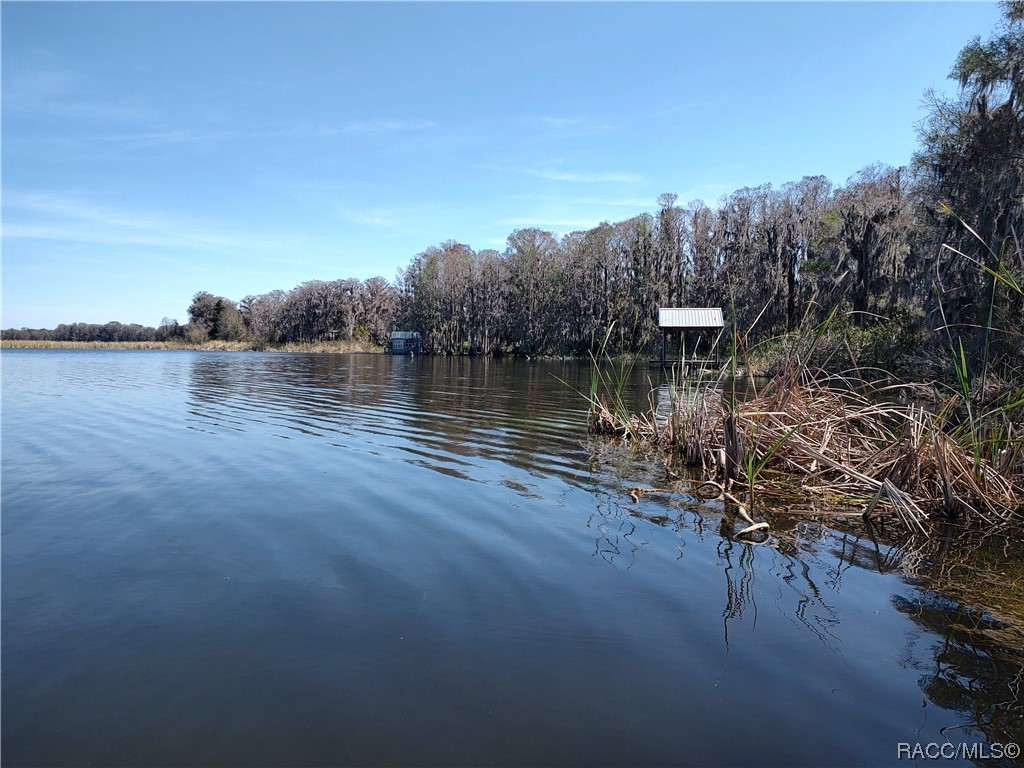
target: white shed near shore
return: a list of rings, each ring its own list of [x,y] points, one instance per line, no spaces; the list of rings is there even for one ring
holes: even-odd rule
[[[718,307],[701,307],[697,308],[658,308],[658,323],[661,330],[660,361],[661,366],[666,366],[666,341],[669,333],[679,333],[682,340],[682,334],[688,331],[703,331],[720,333],[724,326],[724,321],[722,309]],[[717,354],[709,342],[709,350],[717,362]],[[684,358],[678,362],[687,363]],[[685,348],[682,355],[685,359]]]

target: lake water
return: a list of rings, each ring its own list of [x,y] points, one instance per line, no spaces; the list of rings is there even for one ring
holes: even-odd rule
[[[664,471],[628,450],[587,436],[585,405],[559,378],[585,389],[588,371],[577,363],[254,353],[4,350],[2,357],[2,755],[4,766],[689,765],[911,765],[900,745],[954,744],[990,748],[1022,735],[1020,704],[1012,695],[1020,659],[960,630],[980,617],[890,571],[893,552],[867,538],[809,521],[794,523],[765,546],[744,545],[722,537],[720,505],[681,493],[631,500],[629,488],[664,484]]]

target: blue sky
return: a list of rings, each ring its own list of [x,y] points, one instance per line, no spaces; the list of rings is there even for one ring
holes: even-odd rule
[[[236,299],[317,279],[385,277],[390,280],[418,253],[447,239],[501,251],[512,230],[533,225],[561,234],[653,210],[662,191],[712,203],[738,188],[823,174],[839,184],[871,162],[905,165],[914,151],[924,89],[954,90],[946,77],[959,49],[974,35],[988,36],[1000,17],[995,3],[201,3],[4,3],[0,7],[2,30],[2,327],[52,327],[62,322],[135,322],[156,326],[165,315],[184,321],[191,296],[201,289]]]

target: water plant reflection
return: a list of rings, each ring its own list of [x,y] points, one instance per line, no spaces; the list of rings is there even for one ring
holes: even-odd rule
[[[635,568],[652,536],[644,528],[657,525],[679,536],[678,557],[683,559],[688,539],[719,539],[715,552],[724,577],[721,614],[724,654],[735,651],[737,637],[751,637],[767,601],[792,622],[840,657],[858,644],[844,635],[842,613],[835,604],[851,571],[897,576],[906,588],[890,596],[891,605],[921,630],[908,632],[900,663],[921,673],[917,685],[935,706],[958,713],[961,723],[942,729],[950,742],[1024,743],[1024,614],[1019,579],[1012,576],[1024,551],[1020,546],[988,539],[965,551],[959,532],[931,539],[925,544],[903,533],[888,539],[874,527],[832,519],[778,518],[770,540],[760,546],[734,538],[726,510],[686,494],[681,482],[675,495],[649,494],[633,502],[627,493],[610,494],[598,504],[589,527],[601,534],[595,541],[595,552],[613,567]],[[976,607],[985,601],[1003,608],[995,612]],[[749,631],[737,636],[736,626],[746,624]],[[948,546],[954,535],[957,547]],[[1002,588],[992,586],[1001,578]]]
[[[907,651],[906,663],[920,671],[919,685],[923,693],[938,706],[959,713],[964,719],[959,725],[944,730],[944,735],[955,741],[1024,744],[1024,652],[1018,647],[1006,644],[1007,625],[990,614],[936,593],[925,593],[910,599],[898,595],[893,597],[893,606],[926,632],[910,634],[907,639],[908,646],[927,644],[925,651],[934,661],[930,666],[913,660],[921,655]]]

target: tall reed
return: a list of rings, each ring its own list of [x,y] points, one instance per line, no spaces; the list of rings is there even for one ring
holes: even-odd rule
[[[939,414],[950,437],[973,454],[977,483],[984,485],[989,481],[985,469],[994,468],[1002,474],[1019,477],[1024,474],[1024,435],[1020,426],[1024,420],[1024,366],[1017,342],[1024,341],[1024,326],[1013,312],[1006,313],[1004,327],[995,322],[1001,305],[1010,306],[1014,300],[1024,308],[1024,252],[1019,239],[1014,232],[1012,246],[1007,238],[996,249],[987,244],[975,230],[947,206],[943,209],[982,245],[992,267],[947,244],[941,248],[954,256],[972,262],[989,280],[985,324],[981,328],[951,324],[946,321],[939,279],[936,286],[943,323],[940,329],[946,336],[956,387],[947,390],[946,400]],[[967,354],[960,331],[975,333],[980,330],[983,336],[981,361],[972,361]],[[1010,341],[999,345],[1011,352],[993,357],[995,342],[1001,336]]]
[[[966,528],[989,533],[1024,526],[1024,457],[1019,416],[1024,408],[1024,390],[971,410],[966,420],[955,422],[948,411],[956,404],[948,400],[935,412],[916,401],[922,385],[878,385],[809,368],[805,362],[837,316],[835,307],[824,322],[808,330],[802,342],[795,344],[786,369],[764,386],[743,392],[737,387],[738,369],[747,364],[745,336],[731,329],[731,356],[715,382],[675,383],[669,419],[659,421],[656,409],[640,414],[629,412],[621,396],[623,378],[608,377],[594,356],[590,397],[592,431],[662,448],[670,459],[701,468],[704,483],[714,482],[720,497],[735,504],[745,519],[753,523],[744,506],[768,508],[781,515],[795,510],[820,511],[822,503],[839,513],[857,512],[870,519],[892,517],[913,535],[930,535],[936,521],[954,521]],[[619,375],[630,369],[619,363]],[[959,397],[970,398],[969,388]]]

